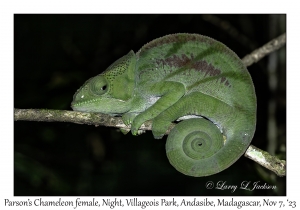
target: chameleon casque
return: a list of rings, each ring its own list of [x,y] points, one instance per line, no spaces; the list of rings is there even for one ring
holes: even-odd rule
[[[211,175],[219,172],[227,168],[243,155],[250,143],[255,132],[256,120],[256,97],[253,83],[247,69],[237,55],[223,44],[209,37],[193,34],[178,33],[165,36],[154,40],[146,44],[135,54],[132,50],[109,66],[104,72],[87,80],[81,88],[73,95],[72,110],[84,112],[97,112],[109,114],[115,116],[121,115],[125,125],[131,125],[131,133],[136,136],[140,127],[146,120],[152,120],[152,130],[154,138],[158,139],[163,137],[172,122],[179,120],[181,121],[173,128],[168,136],[166,144],[166,153],[171,164],[180,172],[186,175],[198,177]]]

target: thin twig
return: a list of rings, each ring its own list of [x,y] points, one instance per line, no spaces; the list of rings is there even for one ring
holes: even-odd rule
[[[234,40],[238,41],[241,45],[246,46],[251,49],[255,49],[256,43],[253,43],[255,42],[251,40],[239,30],[233,26],[230,22],[216,15],[206,14],[202,15],[202,20],[206,21],[220,29],[224,31],[223,32],[228,34]]]
[[[245,56],[242,60],[245,65],[248,66],[252,65],[252,64],[257,62],[268,54],[269,54],[274,51],[275,51],[283,46],[286,42],[286,32],[278,37],[272,40],[266,44],[259,48],[255,50],[251,53],[250,54]]]
[[[131,129],[125,125],[120,117],[113,117],[105,114],[97,113],[87,113],[71,111],[61,110],[37,109],[14,109],[14,121],[33,121],[56,122],[68,122],[80,124],[85,124],[98,126],[100,125],[109,127],[113,127],[127,129]],[[274,172],[279,176],[285,176],[285,172],[286,164],[284,160],[279,160],[277,157],[273,156],[266,152],[257,148],[252,145],[250,145],[244,156],[258,163],[264,167]],[[152,121],[146,121],[139,130],[143,130],[141,131],[151,130]],[[169,128],[166,134],[176,125],[172,124]]]

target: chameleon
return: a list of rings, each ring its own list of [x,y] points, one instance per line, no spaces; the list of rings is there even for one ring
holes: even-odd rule
[[[132,134],[137,135],[142,124],[148,120],[152,120],[152,132],[155,139],[161,139],[172,123],[177,124],[171,130],[167,138],[165,147],[167,157],[171,165],[178,171],[186,175],[196,177],[209,176],[221,172],[233,164],[244,154],[254,135],[256,124],[256,98],[255,89],[250,74],[241,60],[235,53],[222,43],[209,37],[197,34],[178,33],[164,36],[153,40],[146,44],[136,53],[132,50],[127,54],[114,62],[102,73],[87,80],[74,94],[71,106],[74,111],[103,113],[113,116],[122,116],[123,123],[129,126]]]

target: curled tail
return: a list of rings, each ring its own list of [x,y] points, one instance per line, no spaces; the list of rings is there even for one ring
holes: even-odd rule
[[[216,101],[211,97],[197,92],[184,97],[171,107],[159,115],[153,122],[153,132],[166,124],[166,120],[170,122],[183,115],[187,115],[191,114],[203,116],[205,118],[196,118],[184,120],[175,126],[171,131],[167,139],[166,146],[166,150],[167,156],[171,164],[180,172],[186,175],[198,177],[211,175],[222,171],[230,166],[242,156],[248,147],[252,139],[255,129],[256,118],[255,109],[251,110],[240,110],[235,107],[228,106]]]
[[[166,143],[166,150],[167,156],[172,166],[182,173],[186,175],[197,177],[213,175],[224,170],[230,166],[242,156],[249,145],[251,140],[250,133],[236,131],[234,135],[225,138],[215,124],[208,120],[203,118],[196,118],[182,121],[171,130]]]

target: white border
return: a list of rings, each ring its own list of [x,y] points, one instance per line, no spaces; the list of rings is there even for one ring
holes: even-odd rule
[[[298,127],[300,105],[299,100],[300,96],[299,93],[300,87],[299,76],[299,24],[300,18],[296,1],[288,1],[277,3],[280,1],[264,1],[260,0],[244,1],[187,1],[159,1],[155,0],[147,1],[86,1],[66,1],[58,0],[46,1],[34,0],[26,1],[22,0],[16,1],[8,1],[2,0],[0,4],[0,31],[0,62],[0,72],[2,96],[1,105],[1,138],[0,155],[1,172],[0,187],[1,191],[0,202],[1,209],[5,209],[9,207],[4,207],[4,199],[17,200],[33,200],[39,197],[13,197],[13,122],[13,101],[14,99],[13,86],[13,13],[287,13],[287,85],[287,117],[288,121],[287,126],[287,156],[288,164],[287,197],[270,197],[266,198],[276,201],[283,200],[297,200],[300,206],[298,195],[299,185],[299,181],[297,178],[300,173],[298,152],[299,148]],[[262,200],[262,197],[235,197],[236,200]],[[44,200],[55,200],[59,197],[45,197]],[[64,200],[75,200],[75,197],[63,197]],[[150,197],[144,197],[143,200],[154,200]],[[209,197],[210,200],[217,200],[219,197]],[[24,207],[21,209],[32,209],[32,207]],[[81,199],[87,200],[91,197],[85,197]],[[162,197],[155,197],[158,201]],[[177,197],[176,199],[180,200],[184,198]],[[151,209],[155,207],[148,207],[145,209]],[[229,200],[232,198],[226,197],[224,198]],[[121,209],[133,209],[131,207]],[[57,207],[56,209],[65,208],[63,207]],[[189,206],[187,209],[195,208]],[[126,199],[126,197],[121,197],[121,199]]]

